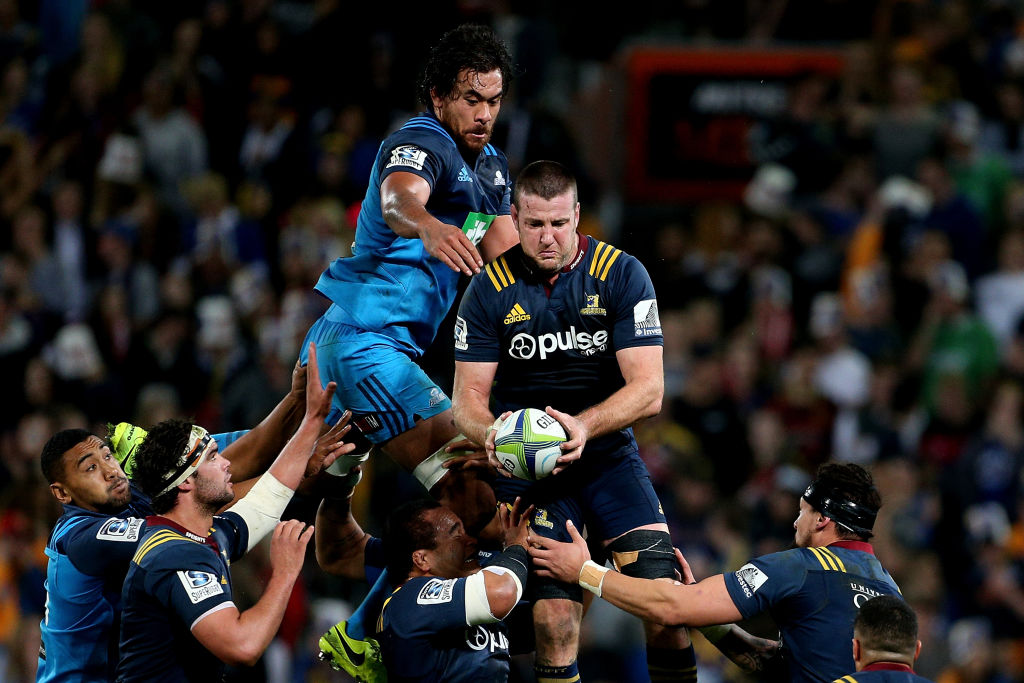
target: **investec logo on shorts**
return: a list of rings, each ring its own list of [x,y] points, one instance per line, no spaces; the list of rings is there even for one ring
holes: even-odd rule
[[[400,145],[392,150],[387,168],[398,166],[415,168],[422,171],[427,153],[414,145]]]
[[[509,355],[515,359],[529,360],[539,353],[540,360],[546,359],[549,353],[559,350],[566,351],[575,349],[585,356],[590,356],[607,349],[608,334],[607,330],[599,330],[592,335],[584,332],[577,332],[572,325],[568,331],[542,334],[538,338],[524,332],[516,335],[510,340]]]
[[[635,336],[638,337],[661,335],[662,332],[656,299],[649,299],[638,302],[634,307]]]

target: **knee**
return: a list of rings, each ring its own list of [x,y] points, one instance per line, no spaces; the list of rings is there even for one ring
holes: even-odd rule
[[[582,605],[572,600],[540,600],[534,605],[533,616],[536,637],[536,658],[538,664],[546,666],[565,666],[575,661],[578,647],[580,624],[582,616]]]

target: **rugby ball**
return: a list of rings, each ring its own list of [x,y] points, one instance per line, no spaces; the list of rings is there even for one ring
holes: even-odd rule
[[[568,440],[562,424],[542,410],[533,408],[516,410],[502,424],[496,432],[494,440],[496,455],[503,468],[517,478],[527,480],[536,480],[548,476],[556,466],[558,457],[562,454],[561,444]]]

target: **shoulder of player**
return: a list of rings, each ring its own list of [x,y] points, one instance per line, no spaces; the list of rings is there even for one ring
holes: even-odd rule
[[[140,567],[169,569],[186,568],[200,561],[210,558],[215,551],[210,547],[189,538],[176,529],[164,526],[156,526],[147,531],[140,541],[132,562]]]
[[[424,115],[418,115],[411,118],[401,127],[386,138],[381,148],[382,153],[389,154],[394,150],[404,145],[417,147],[426,152],[442,156],[446,158],[458,152],[457,146],[451,136],[435,118]]]
[[[589,241],[588,248],[584,263],[580,264],[590,276],[602,282],[614,279],[631,270],[638,267],[643,268],[642,264],[633,256],[613,245],[590,236],[582,236]]]
[[[521,259],[522,250],[520,245],[516,244],[485,265],[479,274],[475,275],[471,284],[481,288],[483,292],[491,292],[498,293],[511,287],[527,273]]]

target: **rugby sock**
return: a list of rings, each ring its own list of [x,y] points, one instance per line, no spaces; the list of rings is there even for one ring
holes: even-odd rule
[[[374,633],[373,628],[380,613],[386,596],[391,592],[392,587],[386,569],[379,576],[361,603],[347,620],[345,630],[347,635],[354,639],[363,640]],[[366,628],[368,618],[370,629]]]
[[[649,675],[652,683],[659,683],[673,681],[680,681],[686,683],[697,683],[697,669],[694,649],[691,645],[683,649],[671,649],[646,646],[646,656]]]
[[[537,683],[572,683],[581,681],[576,660],[571,665],[558,667],[534,665],[534,669]]]

